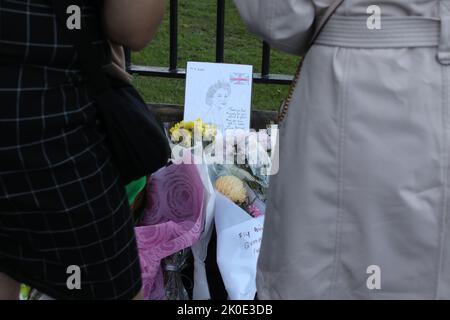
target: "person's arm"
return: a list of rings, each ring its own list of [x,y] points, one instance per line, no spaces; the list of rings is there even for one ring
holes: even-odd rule
[[[164,16],[165,0],[104,0],[103,11],[103,17],[105,32],[113,42],[126,46],[134,50],[141,50],[147,45],[154,36]]]
[[[250,31],[260,36],[274,47],[283,51],[293,54],[303,54],[313,30],[316,12],[314,4],[312,0],[234,0],[242,18],[248,27]]]

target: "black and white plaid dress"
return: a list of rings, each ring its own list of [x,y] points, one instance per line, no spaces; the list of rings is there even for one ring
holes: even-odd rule
[[[76,54],[70,40],[66,39],[53,13],[50,0],[0,0],[0,271],[21,282],[27,284],[56,299],[130,299],[137,295],[141,288],[141,274],[133,225],[124,189],[105,143],[105,137],[97,123],[95,106],[85,87]],[[67,279],[76,273],[70,272],[69,266],[78,266],[80,270],[81,289],[68,289]],[[89,0],[81,11],[86,18],[99,20],[98,12]],[[106,44],[99,29],[95,37],[95,47],[105,53],[105,64],[109,56]],[[76,279],[72,278],[69,283],[76,284]]]

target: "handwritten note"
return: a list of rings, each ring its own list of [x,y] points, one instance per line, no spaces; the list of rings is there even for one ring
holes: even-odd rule
[[[259,254],[262,239],[263,223],[263,219],[261,219],[255,223],[255,221],[251,221],[248,226],[246,225],[241,225],[243,231],[236,230],[237,236],[241,242],[241,246],[244,250],[253,255],[258,256]]]

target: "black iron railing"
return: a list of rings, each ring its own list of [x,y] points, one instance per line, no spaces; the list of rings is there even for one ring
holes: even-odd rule
[[[177,78],[186,78],[186,71],[182,68],[178,68],[178,0],[170,0],[170,42],[169,67],[159,67],[136,65],[132,63],[130,50],[126,50],[126,54],[127,68],[130,73],[146,76]],[[291,75],[275,74],[270,74],[271,47],[264,41],[262,46],[261,73],[255,73],[253,77],[255,83],[276,84],[290,84],[293,78]],[[225,36],[225,0],[217,0],[217,16],[216,39],[216,62],[224,62]]]

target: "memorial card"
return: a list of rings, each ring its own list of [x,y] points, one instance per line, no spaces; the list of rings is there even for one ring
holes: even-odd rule
[[[192,121],[200,118],[206,123],[210,123],[216,125],[219,131],[224,134],[227,129],[236,129],[249,130],[250,125],[252,82],[253,67],[249,65],[221,64],[215,63],[188,62],[187,69],[184,121]]]

